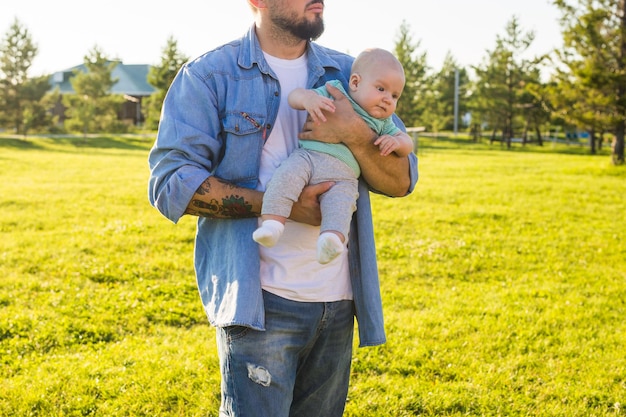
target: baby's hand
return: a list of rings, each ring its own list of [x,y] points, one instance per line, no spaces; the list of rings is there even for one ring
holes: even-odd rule
[[[383,135],[374,140],[374,145],[378,146],[380,150],[380,154],[383,156],[386,156],[390,154],[394,151],[399,148],[400,144],[397,138],[390,135]]]
[[[322,111],[335,112],[335,106],[332,99],[324,97],[316,93],[307,96],[306,101],[303,103],[305,108],[311,117],[314,122],[319,124],[319,123],[327,121]]]

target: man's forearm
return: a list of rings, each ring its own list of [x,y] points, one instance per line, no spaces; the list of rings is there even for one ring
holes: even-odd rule
[[[343,120],[344,126],[342,137],[343,142],[350,150],[358,162],[360,167],[362,176],[372,189],[387,195],[395,197],[405,196],[410,188],[409,162],[407,157],[399,157],[394,154],[384,156],[380,155],[380,149],[374,143],[378,136],[367,124],[364,120],[355,113]]]
[[[231,219],[257,217],[260,215],[262,202],[262,193],[254,190],[236,186],[232,184],[213,176],[206,179],[198,189],[190,201],[185,213],[203,217],[219,219]]]
[[[263,192],[237,186],[214,176],[210,176],[200,186],[190,201],[185,213],[186,214],[215,219],[240,219],[260,216],[262,207]],[[319,196],[325,192],[332,186],[331,181],[317,184],[306,186],[297,202],[294,202],[289,218],[294,221],[316,226],[321,224],[321,214],[319,204]]]
[[[372,189],[390,196],[399,197],[407,195],[410,185],[409,162],[408,157],[400,157],[394,154],[386,156],[382,156],[378,147],[373,144],[375,137],[370,140],[361,140],[346,144],[349,148],[359,163],[362,176]]]
[[[325,123],[317,124],[307,120],[299,137],[308,140],[317,140],[321,138],[332,138],[337,142],[342,141],[350,150],[359,164],[363,177],[372,189],[387,195],[396,197],[405,196],[409,190],[411,181],[410,177],[408,157],[399,157],[394,154],[386,156],[380,155],[380,150],[374,143],[378,136],[353,110],[352,114],[348,113],[335,123]],[[328,114],[328,119],[335,119],[337,114]]]

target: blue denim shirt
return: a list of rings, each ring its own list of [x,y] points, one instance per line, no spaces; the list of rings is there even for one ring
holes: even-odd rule
[[[165,98],[158,135],[150,154],[149,201],[166,217],[175,223],[181,218],[196,190],[211,174],[243,187],[255,188],[257,184],[262,146],[273,127],[277,115],[281,94],[279,82],[266,62],[253,26],[243,38],[224,45],[184,65],[173,82]],[[260,278],[260,262],[258,244],[251,239],[257,224],[257,218],[231,219],[212,219],[199,217],[197,227],[194,262],[199,292],[210,323],[215,326],[241,325],[264,330],[264,311]],[[353,218],[349,240],[349,264],[361,347],[385,343],[385,336],[368,186],[360,179],[357,210]],[[310,43],[308,49],[308,88],[319,87],[329,80],[338,79],[347,84],[353,57]],[[417,158],[411,154],[410,163],[411,192],[417,180]]]

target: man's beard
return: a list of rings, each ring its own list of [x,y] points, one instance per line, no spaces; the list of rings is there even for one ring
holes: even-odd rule
[[[321,36],[324,31],[324,23],[321,16],[316,17],[314,21],[310,22],[304,19],[298,22],[284,16],[273,16],[273,21],[275,25],[290,33],[295,37],[307,40],[315,40]]]

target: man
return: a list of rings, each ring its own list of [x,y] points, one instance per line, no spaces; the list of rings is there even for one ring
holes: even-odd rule
[[[220,47],[185,65],[174,80],[166,97],[157,139],[149,157],[151,172],[149,187],[150,202],[165,216],[175,222],[186,213],[199,216],[195,250],[195,264],[198,287],[209,320],[216,328],[222,380],[221,416],[342,416],[348,389],[355,313],[359,321],[360,346],[378,345],[385,342],[368,188],[394,197],[411,193],[417,179],[417,163],[414,153],[408,157],[382,156],[373,144],[375,136],[340,92],[331,89],[337,109],[321,125],[306,121],[306,113],[292,109],[286,102],[289,92],[297,87],[308,88],[323,86],[327,80],[340,79],[346,86],[353,58],[310,42],[323,34],[323,0],[249,0],[255,22],[244,37]],[[276,167],[297,145],[298,138],[347,144],[361,166],[360,197],[351,227],[348,250],[327,265],[317,263],[315,253],[320,220],[318,197],[334,184],[322,183],[306,187],[293,208],[280,243],[271,248],[260,247],[251,237],[258,224],[264,187]]]

